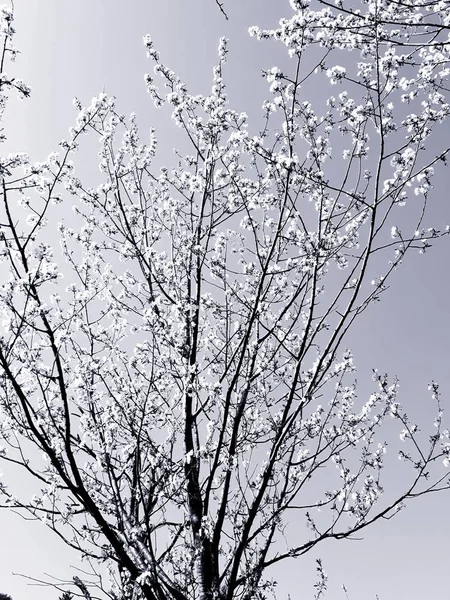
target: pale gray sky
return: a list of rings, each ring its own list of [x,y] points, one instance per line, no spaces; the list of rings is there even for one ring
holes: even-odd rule
[[[102,89],[118,97],[118,108],[122,113],[137,112],[144,136],[151,125],[156,127],[164,160],[169,161],[180,134],[166,113],[157,112],[145,90],[144,74],[152,69],[142,43],[143,34],[150,33],[165,62],[186,81],[192,92],[205,92],[209,89],[219,36],[230,37],[230,58],[225,76],[233,108],[246,111],[258,115],[266,87],[259,70],[287,60],[281,45],[259,43],[247,35],[249,25],[274,26],[281,16],[290,14],[288,0],[225,0],[231,19],[226,23],[212,0],[77,0],[16,0],[16,44],[22,53],[14,67],[15,74],[33,87],[31,100],[11,103],[6,119],[9,150],[28,151],[34,160],[44,159],[64,137],[77,116],[71,102],[75,95],[85,104]],[[371,368],[400,377],[402,402],[419,423],[432,423],[433,411],[426,384],[432,379],[440,382],[446,405],[449,399],[449,274],[450,240],[444,239],[423,257],[414,253],[396,275],[380,304],[369,309],[350,338],[362,391],[371,389]],[[345,599],[340,586],[345,582],[352,600],[370,600],[378,593],[380,600],[395,600],[400,597],[410,600],[450,600],[447,571],[450,549],[449,495],[421,498],[395,519],[364,533],[364,541],[335,542],[316,550],[305,558],[285,565],[279,575],[279,600],[285,600],[289,591],[293,598],[313,598],[314,560],[321,555],[329,578],[329,600]],[[42,525],[25,521],[3,510],[0,514],[0,592],[12,594],[13,600],[56,600],[58,594],[50,589],[27,587],[27,581],[11,574],[18,571],[40,579],[47,573],[66,579],[73,575],[70,565],[80,566],[79,559]],[[449,224],[448,176],[441,176],[433,196],[432,223]],[[95,180],[99,172],[96,164],[82,164],[84,172]],[[17,478],[19,489],[28,484]]]

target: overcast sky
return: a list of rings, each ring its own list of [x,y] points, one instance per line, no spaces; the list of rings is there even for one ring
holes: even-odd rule
[[[15,0],[16,43],[21,53],[15,65],[7,67],[32,87],[32,98],[24,102],[11,102],[6,118],[8,149],[28,152],[34,160],[44,159],[66,136],[77,115],[71,101],[75,95],[84,103],[103,90],[116,96],[119,112],[137,112],[144,139],[151,125],[156,127],[164,160],[169,161],[180,134],[166,113],[156,110],[144,87],[144,74],[152,70],[141,39],[150,32],[165,62],[185,80],[192,93],[207,93],[220,35],[230,38],[230,59],[225,75],[232,107],[249,113],[258,119],[266,85],[260,71],[287,59],[281,45],[259,43],[246,33],[250,25],[274,26],[280,17],[291,14],[288,0],[224,0],[230,19],[226,22],[212,0],[49,0]],[[289,590],[293,598],[313,598],[314,560],[321,556],[329,576],[329,600],[346,599],[340,585],[346,583],[351,600],[381,599],[450,600],[448,565],[450,546],[449,495],[420,499],[395,519],[366,532],[362,541],[334,542],[315,550],[310,556],[285,566],[278,576],[280,582],[278,600],[286,600]],[[362,390],[371,388],[371,368],[399,376],[401,387],[400,400],[418,422],[430,426],[434,416],[426,385],[433,379],[440,382],[446,405],[449,400],[449,275],[450,239],[444,239],[422,257],[414,253],[392,280],[392,285],[378,306],[370,308],[350,338]],[[29,587],[25,579],[13,576],[13,572],[44,579],[44,573],[69,580],[74,573],[70,565],[81,567],[78,557],[41,524],[22,520],[19,516],[4,511],[0,513],[0,592],[12,594],[13,600],[56,600],[58,593],[50,589]],[[449,177],[442,175],[434,192],[432,214],[438,225],[450,223],[448,192]],[[87,177],[97,178],[98,165],[82,164]],[[17,477],[18,490],[27,485]]]

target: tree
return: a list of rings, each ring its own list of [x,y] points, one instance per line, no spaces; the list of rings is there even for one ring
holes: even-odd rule
[[[6,594],[0,593],[0,600],[12,600],[12,597],[10,595]]]
[[[273,30],[250,29],[254,37],[284,42],[292,59],[289,73],[274,67],[263,73],[271,87],[263,105],[264,123],[255,136],[245,115],[228,108],[224,80],[228,44],[222,38],[210,95],[190,95],[187,86],[163,63],[149,36],[143,41],[166,88],[161,91],[151,75],[145,81],[157,106],[168,105],[189,146],[172,168],[157,167],[155,131],[149,143],[141,143],[134,114],[128,121],[117,112],[114,99],[101,93],[87,108],[75,101],[80,114],[69,138],[47,161],[33,165],[20,153],[2,158],[2,268],[9,278],[0,289],[2,324],[0,344],[2,459],[24,469],[41,487],[32,500],[16,497],[5,484],[0,488],[5,504],[41,519],[96,569],[106,562],[110,575],[110,598],[251,600],[266,597],[276,587],[270,572],[279,561],[297,559],[328,539],[344,540],[379,521],[390,519],[412,498],[449,487],[450,435],[443,425],[438,383],[429,384],[438,411],[431,435],[410,421],[397,399],[398,382],[374,370],[374,392],[366,398],[358,396],[352,353],[344,346],[360,315],[378,301],[408,253],[424,250],[449,231],[425,226],[434,170],[445,166],[448,152],[432,134],[450,115],[447,99],[450,11],[448,3],[369,0],[355,9],[343,0],[335,4],[291,0],[293,15]],[[86,132],[100,136],[101,185],[89,189],[75,174],[71,159]],[[400,427],[403,490],[398,494],[383,493],[382,477],[387,451],[388,418]],[[61,251],[46,241],[60,203],[69,204],[72,194],[76,217],[59,225]],[[2,8],[3,64],[13,53],[12,12]],[[4,73],[0,83],[3,107],[11,90],[28,97],[28,86]],[[343,86],[342,90],[313,106],[304,96],[314,86]],[[319,561],[318,596],[326,589],[326,578]],[[300,533],[289,525],[302,519],[308,527]],[[77,578],[76,585],[87,598],[87,585]],[[29,214],[24,223],[16,198]]]

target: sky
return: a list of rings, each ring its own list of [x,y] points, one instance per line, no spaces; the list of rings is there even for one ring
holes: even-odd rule
[[[16,45],[21,52],[13,72],[32,87],[32,98],[24,102],[12,101],[5,116],[8,150],[27,151],[34,160],[44,159],[66,136],[77,115],[71,101],[76,95],[85,105],[102,90],[117,97],[118,110],[125,114],[136,111],[144,139],[151,125],[157,129],[162,157],[169,163],[181,136],[168,114],[155,109],[145,89],[144,74],[152,70],[141,39],[149,32],[166,63],[185,80],[192,93],[208,92],[219,36],[229,37],[229,60],[225,75],[232,107],[259,118],[266,87],[260,71],[286,60],[286,54],[281,45],[259,43],[248,35],[249,25],[275,26],[280,17],[290,15],[288,0],[224,0],[230,18],[226,21],[212,0],[77,0],[15,0]],[[313,597],[315,559],[321,557],[329,578],[329,600],[345,600],[342,584],[347,586],[350,600],[393,600],[400,597],[410,600],[450,600],[447,571],[450,548],[449,494],[419,499],[395,519],[366,531],[360,541],[335,542],[314,550],[312,554],[284,566],[278,574],[280,600]],[[419,423],[425,423],[432,432],[433,408],[426,385],[433,379],[440,383],[445,405],[449,400],[449,277],[450,239],[445,238],[423,256],[416,253],[400,268],[379,305],[371,308],[360,321],[350,340],[363,390],[370,388],[372,367],[400,377],[400,400]],[[72,567],[82,567],[77,556],[41,524],[25,520],[4,510],[0,512],[0,592],[11,594],[14,600],[56,600],[58,593],[52,589],[32,586],[18,572],[41,580],[53,576],[69,580],[75,572]],[[431,213],[440,225],[450,223],[447,172],[437,180]],[[86,176],[95,180],[99,172],[96,164],[81,164]],[[27,482],[14,475],[18,489],[26,489]],[[398,483],[393,469],[392,484]]]

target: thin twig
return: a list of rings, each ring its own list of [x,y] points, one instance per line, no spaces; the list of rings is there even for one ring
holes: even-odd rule
[[[224,17],[228,20],[228,16],[225,11],[223,6],[223,2],[220,2],[220,0],[215,0],[216,4],[219,8]]]

